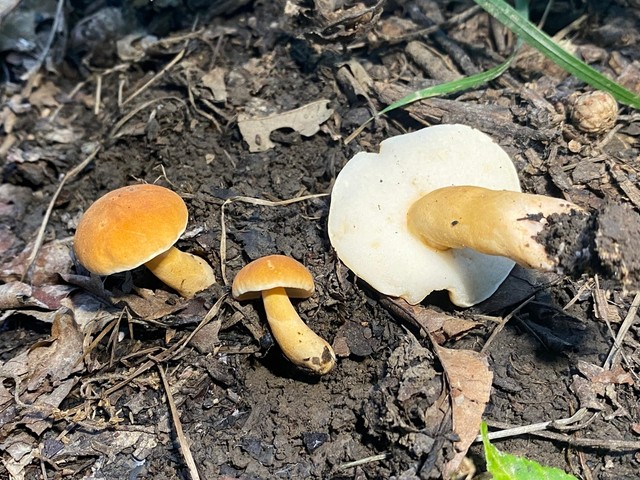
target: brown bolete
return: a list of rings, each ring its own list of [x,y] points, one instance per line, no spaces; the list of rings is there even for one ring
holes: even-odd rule
[[[255,260],[244,267],[235,277],[232,286],[232,296],[238,300],[262,298],[268,323],[272,334],[284,355],[297,366],[309,372],[319,375],[327,374],[335,365],[336,358],[332,347],[305,324],[299,316],[291,303],[290,298],[309,298],[315,290],[313,279],[309,271],[301,264],[292,258],[281,255],[270,255]]]
[[[521,193],[517,172],[507,153],[484,133],[464,125],[439,125],[387,139],[381,143],[379,153],[360,152],[349,161],[338,175],[333,188],[328,223],[330,240],[339,257],[355,274],[381,293],[402,298],[415,305],[434,290],[448,290],[452,302],[459,306],[471,306],[491,296],[507,276],[516,262],[528,267],[552,269],[557,261],[537,239],[547,223],[549,216],[581,212],[580,208],[568,201],[544,196]]]
[[[186,229],[188,214],[186,206],[180,196],[171,190],[157,185],[139,184],[113,190],[97,200],[86,210],[78,224],[74,240],[74,251],[80,263],[93,274],[108,275],[136,268],[144,264],[153,274],[185,298],[191,298],[198,292],[207,288],[215,283],[215,276],[212,268],[203,258],[181,251],[173,246]]]

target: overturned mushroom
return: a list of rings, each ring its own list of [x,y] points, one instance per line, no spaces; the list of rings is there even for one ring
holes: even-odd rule
[[[215,276],[212,268],[204,259],[181,251],[173,246],[185,230],[188,219],[188,212],[185,204],[178,194],[166,188],[155,185],[141,184],[116,189],[101,197],[88,208],[78,223],[74,240],[74,251],[80,263],[89,271],[98,275],[108,275],[136,268],[144,264],[153,274],[185,298],[191,298],[198,292],[207,288],[215,283]]]
[[[381,293],[402,298],[414,305],[434,290],[448,290],[453,304],[470,307],[492,295],[517,262],[529,267],[551,269],[558,263],[538,239],[551,216],[586,216],[578,206],[564,200],[521,193],[516,169],[505,151],[483,133],[464,125],[439,125],[382,141],[379,154],[361,152],[352,158],[339,174],[333,188],[328,224],[329,237],[340,259],[357,275]]]
[[[281,255],[270,255],[253,261],[244,267],[235,277],[232,287],[233,297],[238,300],[244,300],[262,297],[267,318],[272,334],[284,354],[292,363],[305,370],[318,375],[324,375],[334,367],[336,358],[331,346],[308,327],[301,319],[288,298],[308,298],[314,293],[314,284],[312,276],[304,266],[292,258]]]

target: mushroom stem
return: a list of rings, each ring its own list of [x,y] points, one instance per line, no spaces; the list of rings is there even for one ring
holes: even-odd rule
[[[198,292],[207,288],[215,283],[215,277],[214,272],[210,265],[203,259],[197,256],[182,251],[172,246],[170,249],[146,262],[145,265],[156,277],[179,293],[182,297],[191,298]]]
[[[557,260],[549,256],[546,246],[537,239],[548,223],[548,216],[555,214],[583,213],[582,209],[574,204],[562,199],[510,191],[500,191],[471,186],[452,186],[434,190],[415,202],[410,208],[407,214],[407,221],[409,229],[429,246],[438,250],[446,250],[450,248],[470,248],[485,254],[507,257],[524,266],[545,270],[551,270],[556,266]]]
[[[273,336],[283,353],[291,362],[300,367],[319,375],[326,374],[334,367],[336,359],[332,347],[305,324],[299,316],[290,301],[285,288],[277,287],[261,292],[268,322]]]

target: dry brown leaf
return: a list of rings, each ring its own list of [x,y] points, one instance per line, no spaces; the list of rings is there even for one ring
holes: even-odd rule
[[[75,457],[94,456],[105,456],[112,457],[126,448],[137,447],[139,448],[133,452],[133,456],[137,458],[144,458],[145,455],[136,455],[139,451],[148,450],[153,448],[157,445],[156,436],[152,430],[151,432],[118,430],[116,431],[109,430],[97,432],[79,432],[75,435],[71,436],[70,440],[58,454],[59,455]]]
[[[482,416],[490,397],[493,375],[489,368],[486,356],[478,352],[467,350],[455,350],[436,346],[436,351],[448,379],[452,401],[453,429],[460,439],[455,445],[457,451],[446,467],[447,477],[457,469],[479,431]]]
[[[127,294],[121,293],[112,297],[111,300],[115,306],[127,306],[139,318],[145,320],[156,320],[186,308],[187,302],[176,301],[176,296],[161,290],[155,292],[148,289],[136,288],[136,294]]]
[[[433,340],[439,344],[443,343],[447,340],[460,337],[477,326],[478,322],[451,316],[420,304],[416,305],[411,305],[402,299],[389,297],[383,301],[394,310],[394,314],[402,316],[412,323],[428,332]]]
[[[290,128],[307,137],[314,135],[320,129],[320,125],[326,121],[333,113],[333,109],[328,107],[329,100],[322,99],[290,111],[263,117],[250,117],[245,114],[238,115],[238,125],[243,138],[248,143],[250,152],[262,152],[272,148],[276,145],[269,138],[273,131],[283,128]]]
[[[53,419],[52,414],[66,397],[78,381],[78,377],[69,377],[74,373],[83,369],[82,356],[82,343],[83,337],[69,311],[64,309],[56,313],[52,326],[52,333],[49,339],[38,343],[0,365],[0,379],[13,379],[12,390],[18,389],[16,395],[20,401],[29,406],[18,409],[12,392],[5,385],[0,391],[0,403],[4,406],[0,410],[0,423],[4,434],[10,433],[17,424],[25,425],[32,431],[38,435],[51,426]]]
[[[152,35],[147,35],[139,33],[132,33],[121,38],[116,42],[118,58],[125,62],[136,62],[142,60],[147,54],[147,50],[158,42],[158,38]]]
[[[99,330],[107,323],[115,318],[120,311],[110,306],[101,299],[85,291],[78,291],[64,300],[63,304],[72,311],[75,320],[79,328],[85,335],[89,335],[92,331]]]
[[[225,78],[226,70],[220,67],[216,67],[207,73],[200,79],[200,83],[212,92],[214,102],[225,103],[227,100],[227,92],[225,82]]]
[[[49,81],[46,82],[34,91],[33,91],[29,97],[29,101],[33,106],[40,107],[56,107],[60,104],[55,98],[55,96],[60,94],[60,89],[56,85]]]
[[[73,373],[82,370],[83,366],[81,361],[83,353],[83,336],[74,318],[67,309],[62,309],[56,316],[52,325],[51,336],[49,340],[33,347],[28,353],[27,360],[29,375],[27,385],[27,390],[34,391],[48,378],[54,384],[67,378]]]
[[[40,249],[31,269],[28,273],[27,278],[32,286],[41,286],[55,284],[59,283],[58,275],[64,273],[71,272],[73,263],[70,252],[71,246],[71,238],[61,240],[57,240],[44,244]],[[34,244],[31,243],[17,256],[11,261],[0,266],[0,279],[5,282],[19,280],[24,276]]]

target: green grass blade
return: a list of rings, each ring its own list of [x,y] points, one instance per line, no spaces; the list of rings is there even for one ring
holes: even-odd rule
[[[530,45],[564,69],[595,88],[609,92],[620,102],[640,110],[640,96],[630,91],[603,75],[593,68],[572,55],[561,47],[550,37],[524,18],[515,10],[503,0],[473,0],[479,5]]]
[[[498,77],[507,70],[513,58],[511,56],[507,61],[497,66],[485,71],[449,82],[429,87],[412,93],[392,103],[376,114],[381,115],[414,102],[436,96],[448,94],[476,87],[494,79]]]
[[[514,56],[512,55],[503,63],[483,72],[442,84],[435,85],[421,90],[416,91],[392,103],[374,115],[356,129],[344,140],[345,144],[350,142],[372,121],[377,117],[393,110],[407,105],[417,101],[441,95],[445,95],[467,89],[473,88],[496,78],[509,68]]]

